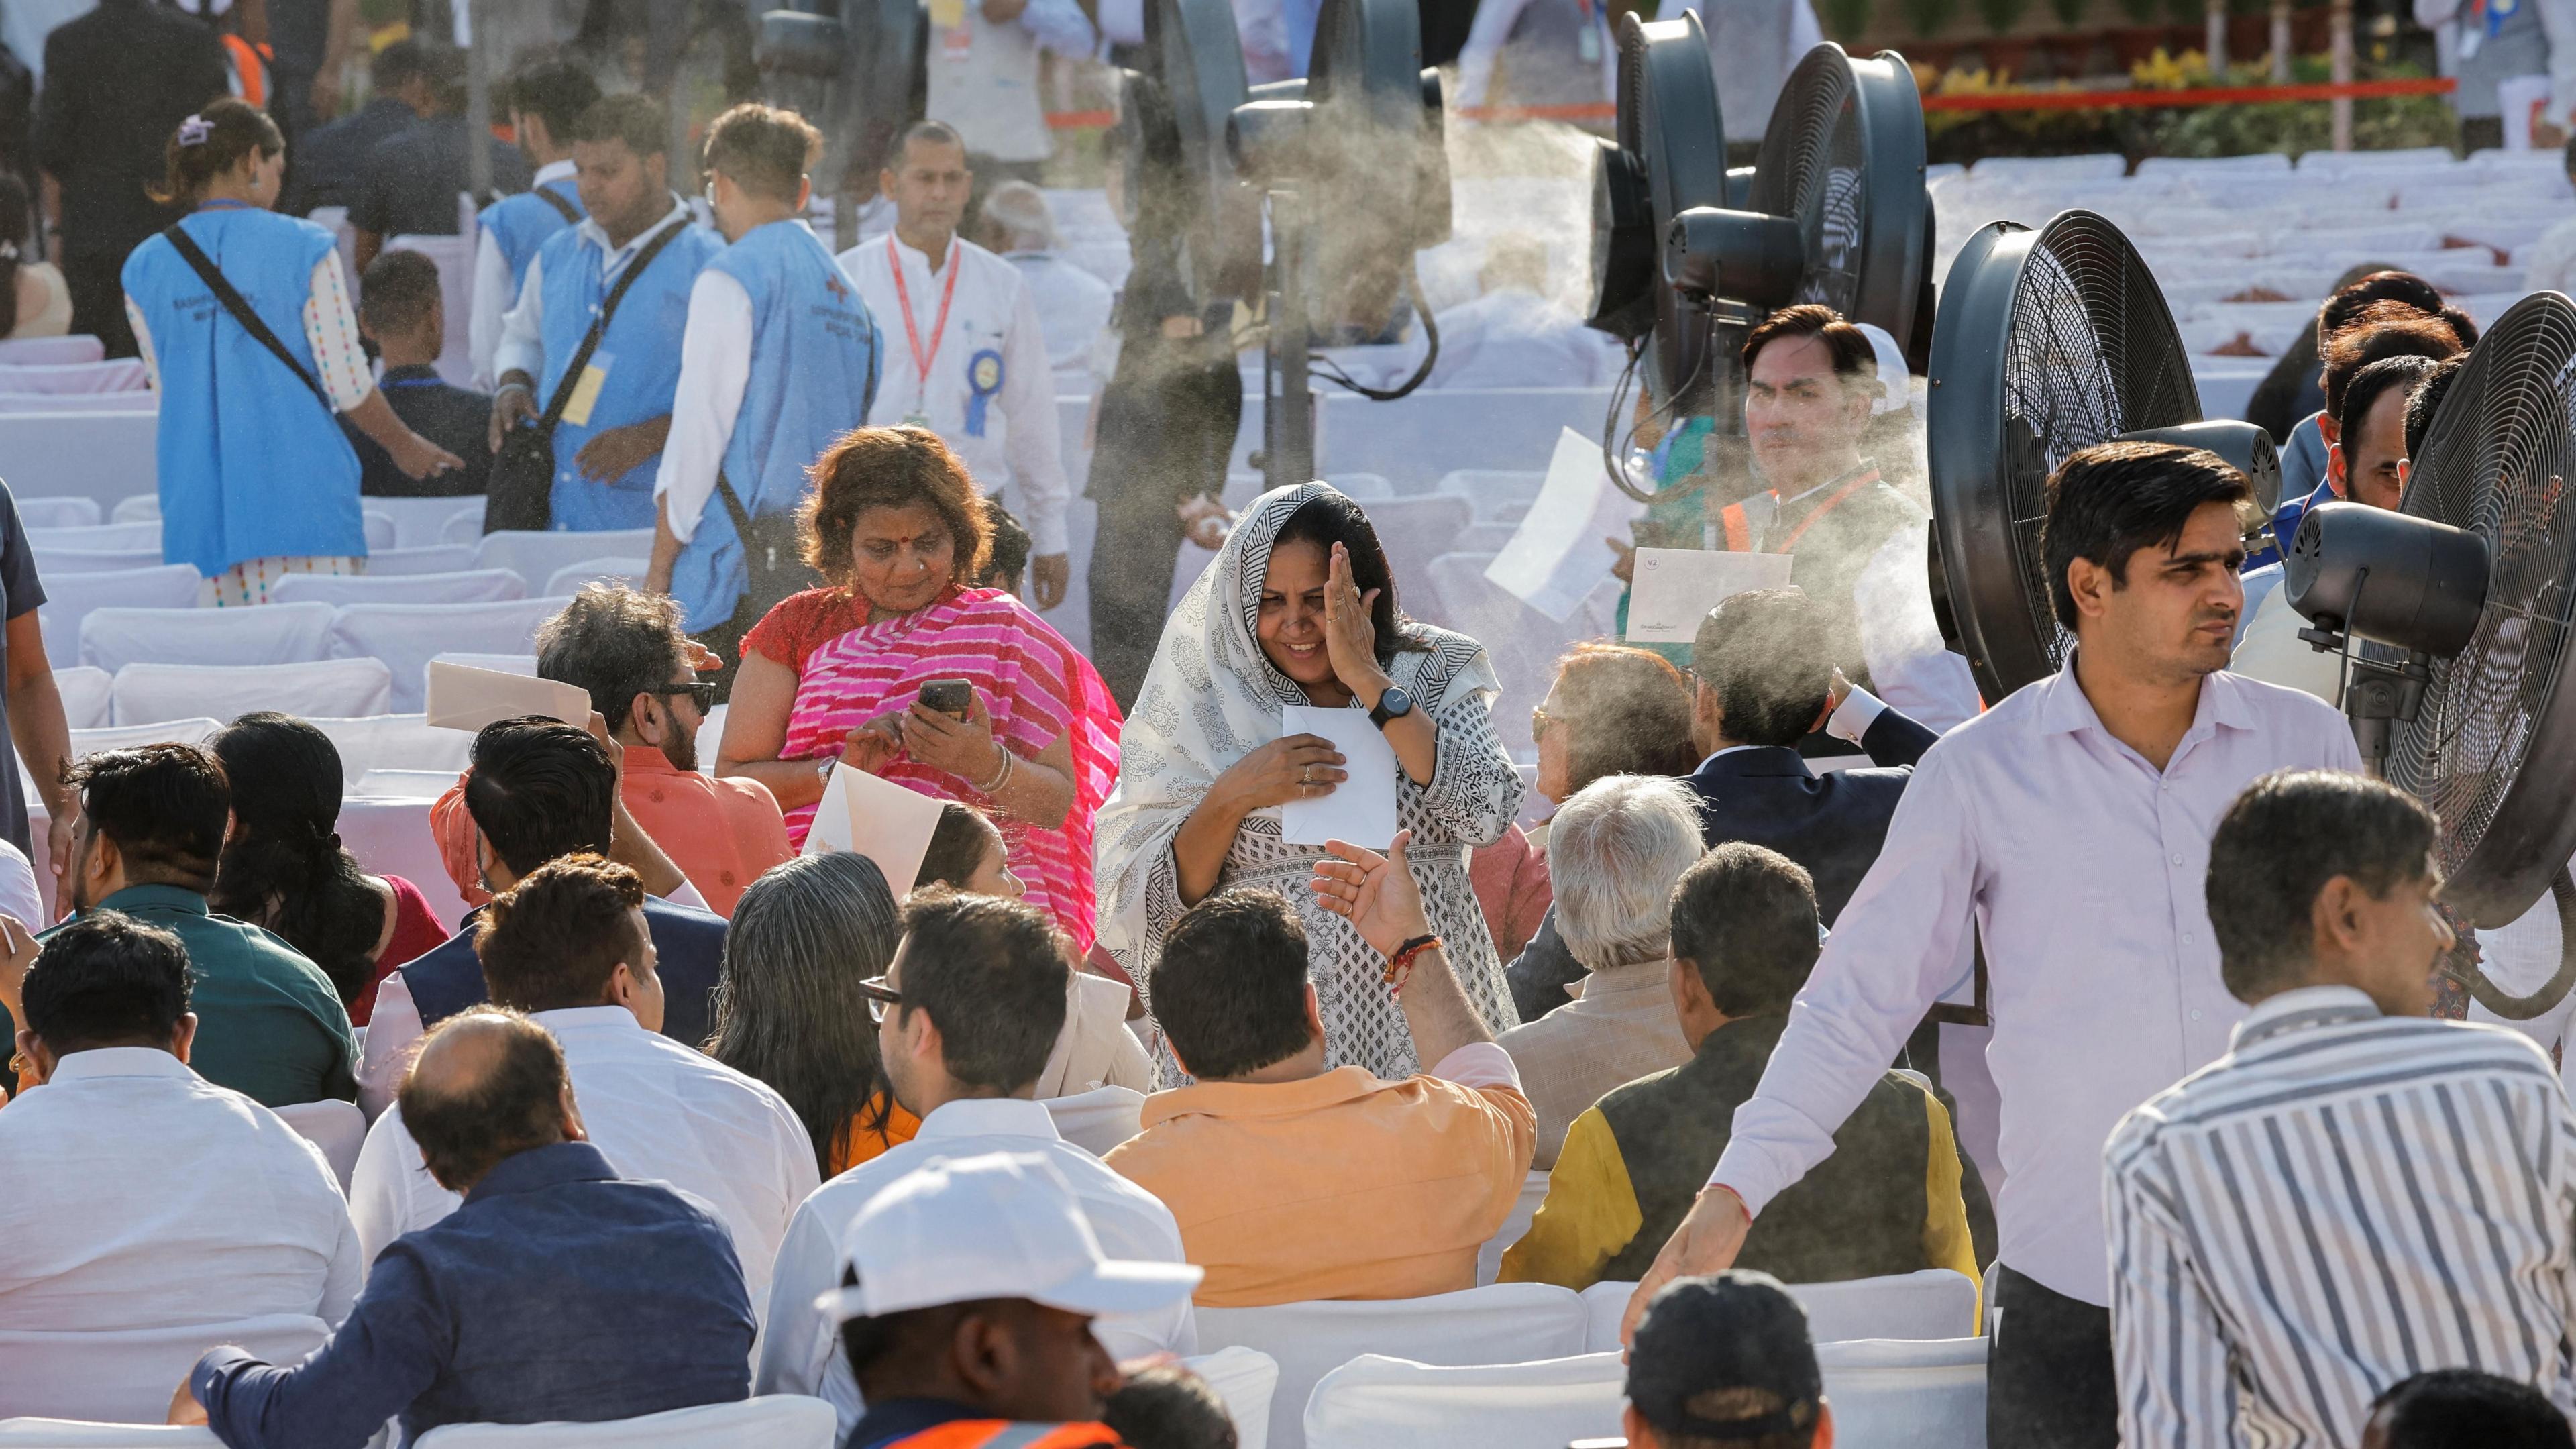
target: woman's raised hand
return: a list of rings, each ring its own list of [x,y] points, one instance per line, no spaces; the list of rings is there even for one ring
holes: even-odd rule
[[[1215,790],[1234,793],[1246,810],[1266,808],[1298,799],[1317,798],[1330,794],[1338,783],[1348,778],[1345,759],[1326,738],[1302,732],[1275,740],[1243,756],[1219,777]]]
[[[1354,696],[1371,703],[1391,682],[1379,665],[1374,651],[1375,631],[1370,612],[1381,591],[1372,589],[1362,592],[1357,588],[1346,546],[1336,543],[1331,550],[1325,594],[1325,632],[1329,659],[1337,678]]]

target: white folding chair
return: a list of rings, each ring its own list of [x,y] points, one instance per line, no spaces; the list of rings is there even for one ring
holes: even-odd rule
[[[1571,1291],[1549,1284],[1519,1283],[1493,1285],[1419,1299],[1309,1302],[1258,1308],[1196,1310],[1202,1349],[1243,1346],[1268,1354],[1279,1366],[1279,1384],[1270,1409],[1270,1449],[1304,1449],[1303,1408],[1315,1384],[1329,1371],[1366,1352],[1400,1352],[1417,1361],[1445,1365],[1517,1363],[1573,1356],[1584,1352],[1585,1324],[1582,1301]]]
[[[102,572],[125,572],[166,566],[160,548],[140,550],[46,550],[35,554],[40,574],[48,580],[67,574]]]
[[[127,523],[161,518],[158,493],[143,493],[129,496],[117,501],[107,521],[117,523]]]
[[[223,726],[223,722],[210,717],[200,716],[139,725],[70,730],[70,754],[75,761],[100,751],[163,743],[200,744]]]
[[[432,1430],[418,1439],[415,1449],[586,1449],[613,1444],[622,1449],[736,1449],[749,1444],[768,1449],[831,1449],[836,1426],[835,1410],[823,1399],[792,1395],[768,1395],[734,1403],[704,1406],[603,1423],[484,1424],[452,1425]]]
[[[1550,1174],[1542,1170],[1533,1170],[1527,1174],[1511,1214],[1502,1226],[1479,1251],[1477,1263],[1477,1282],[1481,1285],[1497,1281],[1502,1254],[1526,1233],[1537,1209],[1544,1199]]]
[[[371,552],[367,562],[365,577],[376,578],[413,575],[469,572],[475,570],[474,549],[469,545],[433,544]]]
[[[473,732],[427,726],[424,714],[379,714],[361,717],[306,717],[306,722],[329,736],[340,757],[344,782],[353,786],[369,772],[383,770],[434,771],[452,778],[467,767],[474,736]]]
[[[449,520],[462,514],[474,519],[478,530],[486,501],[477,495],[423,497],[386,497],[369,495],[362,501],[366,511],[383,513],[394,523],[396,536],[391,547],[409,549],[442,543],[442,531]]]
[[[322,1151],[345,1193],[369,1127],[363,1114],[353,1103],[332,1098],[273,1108],[284,1122]]]
[[[112,695],[115,724],[137,725],[207,714],[228,719],[248,713],[271,710],[301,716],[351,717],[387,713],[393,677],[381,660],[339,659],[268,665],[195,665],[139,662],[116,672]]]
[[[398,546],[397,530],[394,520],[383,512],[371,508],[362,510],[362,525],[368,550],[390,549]]]
[[[352,604],[341,609],[328,630],[328,657],[383,659],[394,671],[393,711],[410,713],[424,707],[426,666],[435,655],[452,650],[499,653],[529,649],[535,629],[569,602],[556,597],[501,602],[442,604]]]
[[[1420,579],[1432,558],[1456,548],[1455,539],[1474,521],[1473,502],[1464,496],[1436,493],[1402,498],[1391,497],[1364,502],[1363,507],[1381,543],[1394,578],[1400,580]]]
[[[1815,1349],[1834,1416],[1837,1442],[1872,1449],[1985,1449],[1987,1337],[1926,1340],[1886,1340],[1818,1341]]]
[[[14,499],[21,525],[29,529],[55,529],[99,526],[102,522],[100,505],[96,499],[82,496],[47,496]]]
[[[156,489],[158,416],[147,404],[115,399],[134,411],[88,412],[65,410],[14,413],[0,418],[0,457],[8,458],[11,490],[29,495],[80,494],[108,497]]]
[[[373,800],[434,800],[458,782],[458,771],[377,768],[364,771],[347,790],[347,798]]]
[[[1467,497],[1478,521],[1485,521],[1497,516],[1497,505],[1513,503],[1526,505],[1535,500],[1544,483],[1545,472],[1521,470],[1454,470],[1439,478],[1435,492]]]
[[[1278,1365],[1268,1355],[1243,1347],[1234,1347],[1182,1359],[1181,1364],[1199,1376],[1223,1402],[1236,1427],[1237,1449],[1266,1449],[1269,1414],[1278,1381]]]
[[[0,362],[23,364],[94,362],[105,358],[104,345],[100,338],[86,333],[45,338],[0,340]]]
[[[1925,1269],[1911,1273],[1823,1283],[1793,1283],[1784,1285],[1806,1311],[1811,1339],[1817,1342],[1860,1339],[1925,1340],[1951,1339],[1978,1331],[1979,1284],[1949,1269]],[[1586,1342],[1591,1351],[1618,1350],[1620,1321],[1637,1284],[1604,1280],[1583,1291],[1582,1298],[1589,1322]]]
[[[1303,1412],[1306,1443],[1336,1449],[1483,1449],[1508,1444],[1557,1446],[1574,1440],[1617,1436],[1621,1429],[1625,1372],[1620,1353],[1605,1352],[1538,1362],[1460,1367],[1430,1365],[1377,1354],[1362,1355],[1326,1374],[1315,1386]]]
[[[1069,1096],[1044,1100],[1060,1137],[1096,1155],[1101,1155],[1141,1133],[1141,1113],[1145,1097],[1133,1089],[1112,1085]]]
[[[478,568],[510,568],[533,583],[553,578],[557,571],[569,565],[603,557],[649,557],[653,539],[652,529],[595,532],[540,531],[504,531],[480,536],[477,559]]]
[[[218,1449],[222,1442],[207,1427],[152,1424],[101,1423],[30,1417],[0,1421],[0,1449]]]
[[[0,361],[0,388],[12,392],[75,399],[146,392],[149,386],[147,373],[139,357],[80,363],[23,363]]]
[[[206,1349],[232,1343],[269,1362],[296,1363],[329,1337],[329,1325],[310,1315],[268,1315],[254,1318],[173,1327],[95,1332],[0,1331],[0,1363],[8,1366],[0,1378],[0,1417],[34,1417],[142,1424],[166,1418],[174,1386],[182,1382]]]
[[[238,665],[291,663],[324,659],[335,612],[328,604],[308,603],[224,609],[110,607],[96,609],[83,621],[80,632],[80,662],[115,671],[134,663],[228,664]]]
[[[201,580],[194,566],[182,563],[123,570],[57,572],[44,567],[50,560],[38,560],[46,579],[47,599],[38,612],[49,661],[59,668],[79,662],[82,624],[93,610],[111,607],[166,609],[193,609],[198,603]]]
[[[555,571],[544,584],[545,595],[570,597],[586,584],[595,581],[632,587],[638,585],[649,569],[649,559],[600,557],[569,564]]]
[[[337,606],[370,603],[437,604],[505,602],[527,598],[526,584],[516,573],[502,569],[472,569],[456,572],[375,574],[372,567],[367,574],[350,576],[291,574],[271,586],[271,602],[319,602]]]
[[[68,728],[75,729],[104,727],[110,723],[112,676],[108,671],[92,667],[75,665],[52,670]]]
[[[29,547],[44,551],[61,550],[103,552],[110,551],[159,550],[162,542],[162,522],[155,518],[125,523],[110,523],[68,528],[27,528],[26,537]]]

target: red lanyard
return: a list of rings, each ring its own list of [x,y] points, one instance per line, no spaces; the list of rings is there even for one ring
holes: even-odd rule
[[[1855,475],[1823,502],[1807,514],[1776,547],[1768,551],[1783,553],[1790,551],[1794,545],[1812,525],[1856,492],[1879,481],[1880,475],[1878,469],[1870,468]]]
[[[894,284],[902,310],[909,346],[920,380],[921,390],[926,393],[927,379],[941,346],[958,276],[963,269],[963,259],[956,254],[957,242],[953,237],[950,242],[949,273],[942,295],[929,352],[924,354],[911,309],[901,258],[894,236],[889,233],[887,243]]]

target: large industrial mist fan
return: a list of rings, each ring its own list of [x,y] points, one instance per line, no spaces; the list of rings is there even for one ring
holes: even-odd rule
[[[807,115],[825,135],[825,155],[814,169],[822,187],[836,197],[836,245],[847,246],[857,242],[855,203],[875,194],[877,172],[899,130],[925,113],[927,92],[928,11],[925,0],[790,0],[790,4],[761,14],[754,51],[769,101]]]
[[[1927,448],[1934,516],[1935,601],[1954,625],[1984,698],[1992,703],[2061,667],[2073,640],[2055,621],[2041,549],[2047,479],[2067,456],[2089,445],[2122,438],[2163,440],[2211,449],[2249,474],[2265,517],[2277,499],[2279,467],[2269,436],[2250,424],[2203,420],[2187,354],[2152,274],[2122,233],[2106,218],[2080,210],[2063,213],[2038,230],[2004,220],[1983,226],[1958,254],[1941,297],[1932,341]]]
[[[2506,1018],[2528,1019],[2558,1004],[2576,978],[2576,888],[2566,868],[2576,842],[2576,488],[2576,304],[2558,292],[2521,300],[2490,328],[2449,390],[2412,465],[2401,513],[2337,502],[2310,510],[2285,554],[2284,597],[2312,626],[2301,637],[2346,657],[2345,705],[2367,763],[2438,812],[2445,900],[2456,915],[2479,929],[2501,928],[2553,893],[2562,934],[2562,961],[2553,981],[2518,999],[2457,958],[2450,968],[2480,1003]]]

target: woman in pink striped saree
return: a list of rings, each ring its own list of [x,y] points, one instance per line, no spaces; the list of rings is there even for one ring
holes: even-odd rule
[[[927,795],[974,805],[998,824],[1029,903],[1048,910],[1083,953],[1094,939],[1092,822],[1115,777],[1121,716],[1093,666],[1041,618],[1005,591],[970,586],[988,555],[993,524],[964,466],[926,429],[899,427],[854,430],[819,459],[799,528],[805,557],[828,584],[784,600],[746,635],[719,758],[718,773],[758,779],[774,793],[800,849],[833,764],[843,761]],[[961,722],[920,702],[924,683],[954,678],[972,685],[968,718]]]

